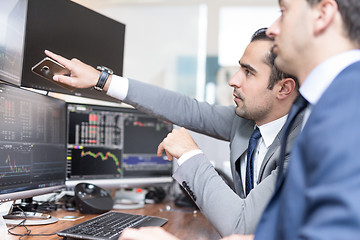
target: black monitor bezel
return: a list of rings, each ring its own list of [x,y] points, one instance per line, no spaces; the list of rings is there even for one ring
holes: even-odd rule
[[[173,182],[172,174],[174,170],[174,163],[175,162],[171,161],[172,169],[171,174],[164,176],[147,176],[143,177],[137,176],[133,177],[129,176],[116,178],[109,175],[107,176],[97,175],[99,176],[94,176],[94,175],[82,177],[80,178],[78,177],[70,178],[67,172],[66,179],[66,185],[68,188],[72,188],[76,186],[76,184],[84,182],[94,184],[101,187],[108,188],[123,188],[144,187],[148,187],[152,186],[157,185],[169,184]],[[138,113],[142,115],[149,116],[149,115],[136,109],[131,106],[127,105],[119,106],[110,106],[102,104],[98,104],[73,102],[67,102],[67,134],[69,133],[69,119],[68,112],[69,114],[68,105],[83,105],[96,108],[100,108],[100,110],[106,110],[119,112]],[[69,136],[67,135],[67,142]],[[174,125],[170,123],[172,127]]]
[[[35,196],[41,195],[54,192],[57,190],[63,189],[65,188],[66,174],[66,168],[64,168],[64,173],[63,178],[56,181],[50,182],[45,182],[42,184],[48,184],[48,186],[43,187],[39,187],[40,182],[37,186],[32,185],[27,187],[21,186],[17,186],[11,189],[5,190],[1,190],[5,193],[0,193],[0,203],[2,202],[13,201],[19,199],[29,198]],[[26,89],[20,88],[6,82],[0,81],[0,86],[8,87],[22,91],[31,95],[39,97],[43,97],[47,99],[51,99],[51,101],[56,101],[61,102],[64,106],[64,116],[66,116],[66,102],[60,99],[55,98],[48,96]],[[66,166],[66,156],[66,141],[64,141],[64,166]],[[64,119],[65,127],[67,124],[66,119]]]
[[[31,72],[31,68],[46,57],[44,50],[49,50],[61,55],[69,59],[77,58],[94,67],[98,65],[104,65],[113,70],[118,75],[123,75],[123,70],[125,31],[126,26],[122,23],[90,9],[83,6],[75,2],[66,0],[54,0],[50,1],[46,0],[28,0],[28,7],[26,23],[22,76],[21,86],[24,87],[37,89],[46,91],[71,95],[119,103],[122,101],[109,96],[92,88],[69,90],[62,87]],[[56,13],[59,17],[71,17],[56,8],[59,5],[67,5],[62,9],[70,8],[74,10],[98,19],[101,18],[103,23],[101,27],[94,27],[92,32],[86,38],[91,40],[91,36],[102,36],[103,42],[96,42],[92,43],[92,49],[85,49],[80,51],[78,46],[70,49],[63,49],[64,41],[57,39],[60,44],[53,39],[46,35],[42,38],[48,45],[39,47],[37,40],[41,37],[36,35],[33,30],[38,28],[38,24],[34,24],[32,18],[37,17],[41,14],[42,9],[36,9],[40,6],[47,9],[51,12],[50,16],[54,17]],[[116,47],[106,43],[107,39],[116,37],[116,42],[121,45]],[[108,52],[104,58],[100,61],[97,52],[105,54],[105,48],[108,48]],[[54,29],[66,29],[65,26],[53,26]],[[51,17],[44,19],[44,24],[52,21]],[[117,61],[110,60],[110,56],[116,56]],[[77,16],[71,16],[73,22],[77,21]],[[77,38],[73,36],[68,41],[73,41]],[[106,29],[106,23],[111,30]],[[66,31],[61,34],[66,35]],[[75,28],[74,31],[79,28]]]

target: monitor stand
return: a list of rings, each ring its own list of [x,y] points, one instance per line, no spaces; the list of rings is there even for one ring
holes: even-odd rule
[[[57,218],[47,214],[36,212],[36,209],[37,205],[33,203],[32,198],[27,198],[29,199],[23,199],[20,205],[23,211],[20,211],[16,206],[9,209],[9,213],[8,214],[3,216],[3,218],[6,224],[14,225],[18,225],[25,219],[24,212],[26,216],[26,221],[22,224],[27,225],[42,225],[51,224],[57,222],[58,220]]]
[[[119,189],[116,193],[114,199],[114,204],[113,209],[136,209],[143,208],[145,205],[145,194],[144,190],[138,191],[136,190],[138,189]]]

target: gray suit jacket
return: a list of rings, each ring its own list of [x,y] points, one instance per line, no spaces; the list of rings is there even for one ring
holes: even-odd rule
[[[235,233],[246,234],[254,233],[256,226],[265,207],[273,193],[277,176],[278,157],[280,150],[280,137],[281,131],[274,141],[265,157],[261,167],[258,181],[259,185],[254,188],[246,198],[241,182],[242,177],[235,169],[235,162],[242,154],[246,154],[249,139],[254,129],[254,122],[240,117],[235,114],[234,106],[220,106],[198,101],[181,94],[129,79],[129,86],[128,95],[123,101],[151,115],[174,123],[197,132],[230,142],[230,155],[231,167],[236,193],[231,190],[217,173],[213,167],[203,154],[194,156],[179,167],[173,176],[186,190],[199,207],[202,212],[223,236]],[[294,129],[289,137],[288,154],[294,139],[301,127],[302,117],[294,125]]]

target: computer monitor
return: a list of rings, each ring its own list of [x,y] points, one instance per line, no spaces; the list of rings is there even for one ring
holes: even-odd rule
[[[15,85],[20,86],[22,73],[24,47],[25,31],[26,20],[27,4],[27,0],[0,0],[0,70],[0,79]]]
[[[94,67],[102,65],[112,69],[118,75],[122,75],[123,67],[125,25],[69,0],[0,0],[1,11],[0,42],[1,57],[0,62],[0,79],[25,87],[103,100],[119,102],[118,100],[92,89],[77,89],[70,91],[55,83],[38,76],[31,71],[32,67],[46,57],[43,50],[47,49],[70,59],[77,58]]]
[[[172,162],[167,159],[166,155],[158,157],[156,154],[158,145],[172,130],[173,126],[169,123],[147,115],[135,109],[122,107],[113,107],[85,104],[67,103],[68,121],[68,149],[67,158],[68,160],[66,185],[71,188],[80,182],[88,182],[106,188],[141,187],[145,187],[165,183],[171,183],[173,166]]]
[[[26,90],[0,83],[0,202],[16,200],[52,192],[65,186],[66,160],[66,106],[64,101],[46,96]]]

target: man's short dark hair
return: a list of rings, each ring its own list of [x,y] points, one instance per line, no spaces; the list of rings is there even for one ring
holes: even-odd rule
[[[295,81],[297,90],[299,88],[299,84],[297,78],[291,75],[286,73],[279,70],[275,64],[275,62],[276,54],[275,54],[271,51],[268,56],[266,60],[266,62],[271,68],[271,73],[270,75],[268,89],[272,90],[276,83],[283,79],[287,78],[291,78]],[[273,41],[273,38],[269,37],[266,33],[267,28],[261,28],[254,33],[251,38],[251,42],[261,40],[269,41]]]
[[[358,0],[336,0],[336,2],[338,6],[339,11],[343,21],[345,33],[349,38],[352,41],[356,43],[360,46],[360,1]],[[305,0],[311,5],[309,6],[313,6],[322,1],[320,0]]]

